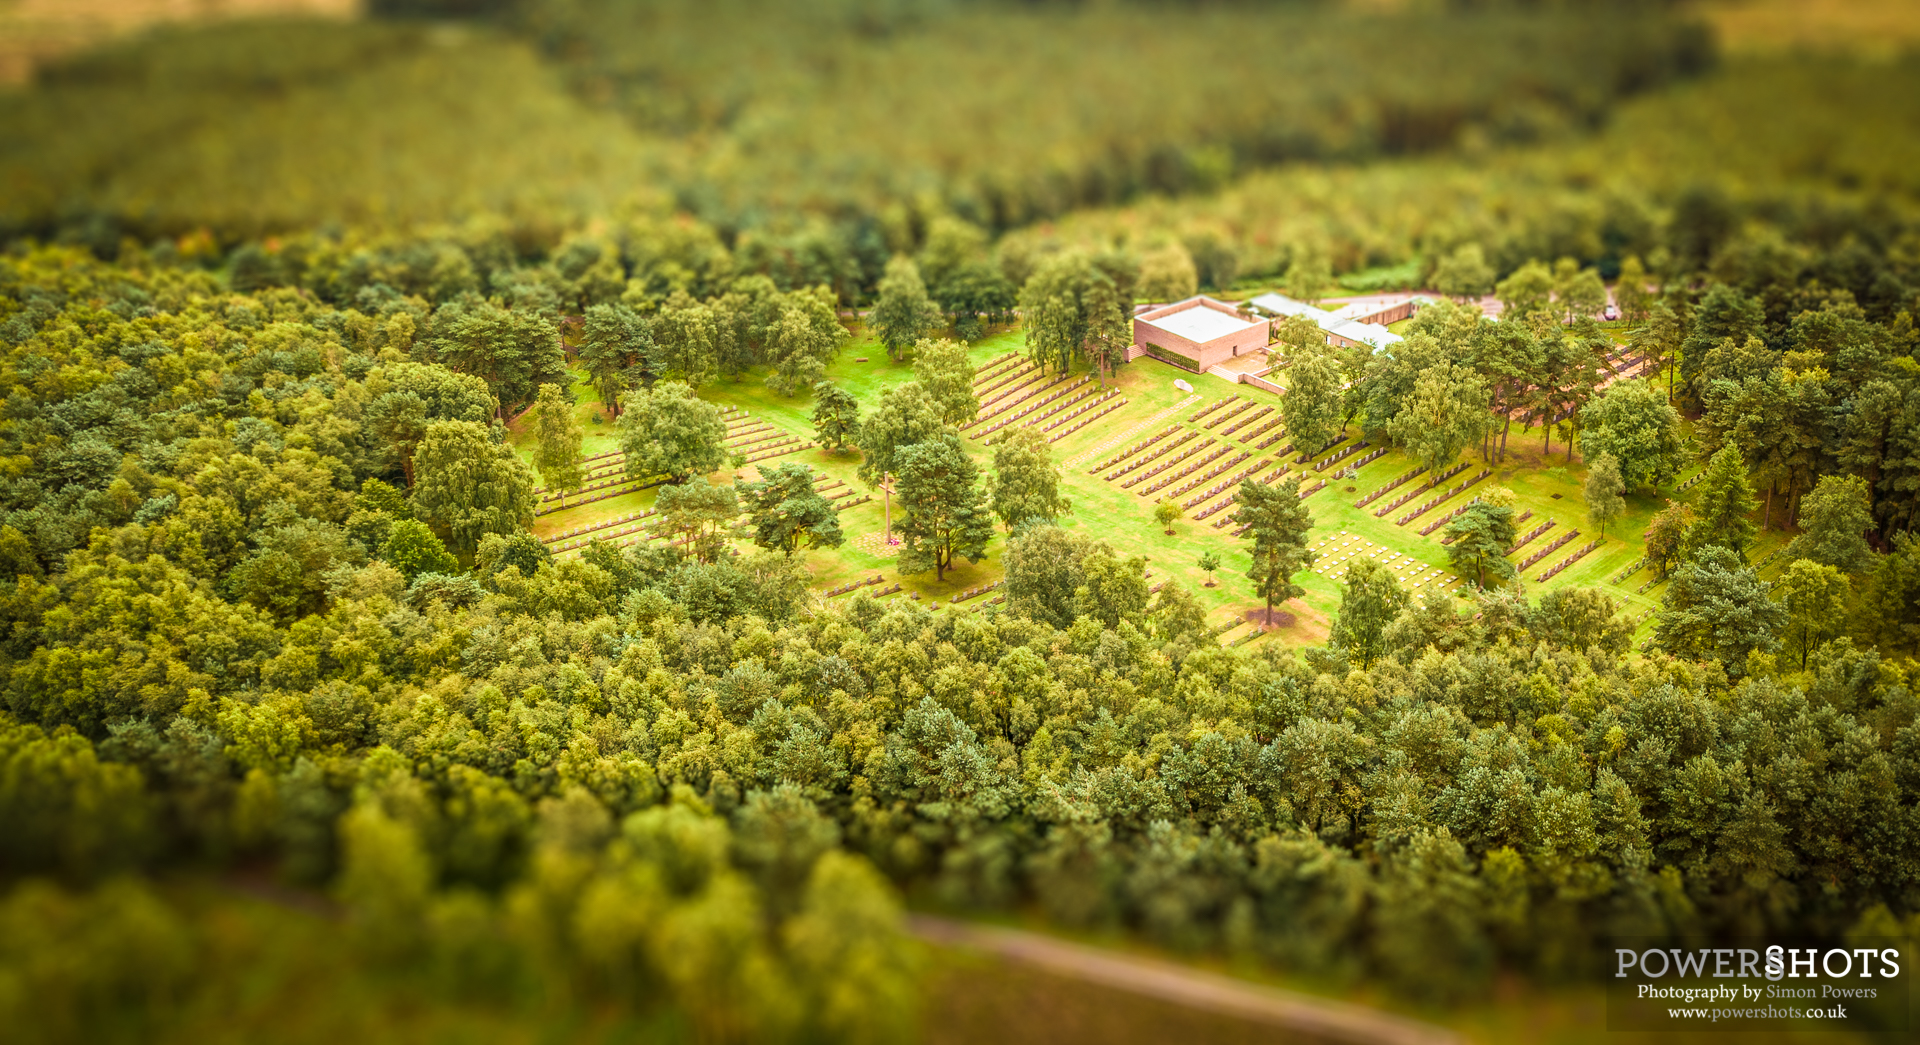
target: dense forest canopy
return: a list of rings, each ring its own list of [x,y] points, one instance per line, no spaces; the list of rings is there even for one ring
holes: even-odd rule
[[[0,121],[0,176],[13,190],[0,213],[0,231],[119,227],[143,236],[209,226],[224,238],[337,222],[389,225],[495,212],[534,224],[572,221],[659,194],[728,233],[824,218],[842,239],[910,232],[917,214],[943,209],[994,231],[1146,193],[1208,191],[1242,171],[1293,160],[1349,161],[1449,147],[1458,139],[1518,143],[1598,124],[1612,101],[1701,71],[1711,56],[1701,32],[1652,6],[1376,17],[1318,4],[781,4],[732,0],[721,4],[527,3],[476,21],[244,24],[164,33],[51,65]]]
[[[1417,14],[1392,24],[1318,6],[1196,5],[1169,29],[1155,5],[845,4],[812,9],[581,4],[377,4],[393,21],[341,26],[234,25],[131,42],[59,65],[0,114],[0,781],[0,1019],[41,1040],[195,1040],[304,1011],[317,1037],[511,1039],[534,1024],[618,1040],[894,1041],[912,1033],[921,956],[902,929],[903,902],[1018,913],[1439,1001],[1484,996],[1502,972],[1554,984],[1590,973],[1609,934],[1691,941],[1784,930],[1828,939],[1920,933],[1920,181],[1920,63],[1746,58],[1704,77],[1706,50],[1661,7]],[[1477,452],[1492,466],[1530,429],[1589,459],[1588,506],[1671,489],[1644,542],[1665,590],[1647,641],[1602,590],[1509,585],[1515,513],[1493,483],[1444,531],[1473,596],[1412,598],[1385,569],[1349,571],[1326,644],[1221,646],[1188,590],[1047,519],[1068,509],[1040,439],[996,443],[990,498],[952,425],[979,408],[963,340],[1023,324],[1036,365],[1106,378],[1132,301],[1283,278],[1317,291],[1334,279],[1500,300],[1498,324],[1469,304],[1426,308],[1391,354],[1290,343],[1296,382],[1326,400],[1285,404],[1288,430],[1355,428],[1437,466]],[[845,539],[803,471],[724,486],[717,386],[811,404],[820,442],[900,475],[900,523],[911,569],[941,570],[995,542],[1005,601],[948,606],[817,594],[806,564]],[[529,532],[540,490],[507,429],[536,430],[538,482],[564,489],[584,475],[570,396],[598,399],[635,479],[658,479],[665,540],[557,556]],[[1241,501],[1269,569],[1261,598],[1285,602],[1312,504],[1282,483]],[[913,359],[915,377],[865,401],[820,379],[847,339],[845,308],[871,308],[863,349]],[[1194,77],[1137,76],[1111,58],[1151,30]],[[1616,333],[1654,365],[1644,382],[1601,379]],[[1393,62],[1346,63],[1371,24],[1399,25]],[[1747,553],[1767,528],[1795,533],[1771,581]],[[993,89],[961,90],[985,53],[1006,64]],[[1210,61],[1218,48],[1251,51],[1258,78]],[[1498,61],[1457,63],[1466,39],[1497,41]],[[359,1001],[314,1014],[313,982]],[[1597,325],[1606,279],[1625,325]]]

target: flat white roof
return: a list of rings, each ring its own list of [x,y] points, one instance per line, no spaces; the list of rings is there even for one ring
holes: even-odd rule
[[[1383,326],[1358,322],[1341,312],[1330,312],[1278,294],[1266,293],[1252,299],[1250,304],[1275,314],[1288,316],[1307,315],[1326,333],[1340,336],[1352,341],[1368,343],[1379,349],[1403,340],[1401,336],[1393,333]]]
[[[1148,324],[1198,343],[1204,343],[1260,325],[1261,321],[1247,321],[1202,305],[1197,305],[1172,314],[1153,319],[1142,320]]]

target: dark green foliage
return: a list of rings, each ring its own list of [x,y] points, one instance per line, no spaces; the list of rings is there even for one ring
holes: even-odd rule
[[[831,548],[840,546],[844,541],[836,511],[830,502],[817,491],[814,473],[805,465],[789,462],[762,473],[763,478],[755,483],[736,480],[741,505],[753,530],[753,542],[761,547],[790,555],[802,547]]]
[[[1768,596],[1769,589],[1735,552],[1718,543],[1704,546],[1698,554],[1676,571],[1664,596],[1656,636],[1663,649],[1688,659],[1717,660],[1731,675],[1744,674],[1749,653],[1769,651],[1778,645],[1777,634],[1788,617]]]
[[[1790,544],[1787,554],[1838,568],[1844,572],[1857,573],[1871,565],[1873,557],[1865,536],[1872,526],[1867,482],[1860,476],[1832,475],[1822,477],[1802,503],[1802,525],[1805,531]]]
[[[1516,576],[1516,566],[1505,556],[1517,537],[1512,506],[1487,499],[1468,504],[1460,514],[1450,521],[1442,532],[1453,541],[1447,547],[1447,554],[1454,568],[1464,573],[1471,571],[1478,586],[1487,587],[1490,570],[1496,583]]]
[[[916,573],[932,567],[940,579],[958,556],[975,563],[985,557],[987,543],[993,535],[992,519],[979,486],[978,469],[967,455],[957,435],[947,431],[928,441],[901,446],[894,455],[899,482],[897,500],[905,515],[896,527],[905,542],[900,555],[901,572]]]
[[[1250,479],[1242,482],[1235,494],[1236,510],[1232,520],[1247,529],[1243,536],[1250,546],[1251,562],[1247,575],[1265,602],[1267,620],[1272,623],[1273,607],[1305,593],[1293,580],[1294,574],[1311,567],[1318,555],[1305,547],[1313,520],[1300,496],[1300,479],[1296,477],[1268,485]]]
[[[823,447],[833,450],[843,450],[855,437],[859,429],[859,403],[854,396],[830,382],[822,381],[814,385],[815,405],[811,418],[816,440]]]
[[[1045,521],[1019,527],[1009,539],[1003,561],[1006,573],[1004,589],[1009,611],[1058,629],[1069,627],[1077,617],[1073,594],[1084,582],[1084,561],[1096,548],[1111,555],[1107,547]]]
[[[1613,385],[1589,404],[1581,414],[1581,446],[1590,463],[1604,454],[1616,460],[1619,478],[1632,490],[1669,482],[1682,467],[1684,450],[1679,415],[1667,402],[1665,395],[1645,382],[1623,382]]]
[[[448,303],[435,312],[431,349],[434,359],[457,372],[482,378],[498,403],[503,421],[532,402],[541,386],[564,381],[565,371],[557,327],[537,311],[506,308],[494,300],[467,295]]]
[[[627,390],[642,385],[650,373],[654,348],[651,327],[645,319],[623,305],[594,305],[587,309],[584,318],[584,328],[578,351],[580,361],[590,377],[601,403],[613,414],[618,415],[621,400]]]
[[[1711,457],[1694,493],[1693,506],[1700,520],[1688,529],[1686,543],[1690,557],[1697,557],[1699,549],[1719,545],[1739,555],[1750,544],[1757,529],[1750,517],[1758,505],[1739,447],[1728,444]]]

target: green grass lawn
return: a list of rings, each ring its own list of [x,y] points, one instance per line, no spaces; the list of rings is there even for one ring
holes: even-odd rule
[[[1254,455],[1202,489],[1261,459],[1277,462],[1278,444],[1261,453],[1247,439],[1266,419],[1229,436],[1188,417],[1212,402],[1234,396],[1278,408],[1279,396],[1144,358],[1119,368],[1113,380],[1128,402],[1053,446],[1072,508],[1059,524],[1106,542],[1120,555],[1145,557],[1154,582],[1174,581],[1192,589],[1216,623],[1243,618],[1262,605],[1245,574],[1251,560],[1242,542],[1212,522],[1181,518],[1167,534],[1150,516],[1157,495],[1146,496],[1090,473],[1092,466],[1173,423],[1200,432],[1195,446],[1210,436]],[[1307,487],[1326,477],[1330,487],[1310,497],[1314,541],[1348,534],[1406,558],[1409,571],[1449,565],[1441,531],[1422,537],[1419,528],[1496,485],[1514,491],[1518,512],[1532,512],[1521,533],[1550,518],[1558,525],[1511,557],[1516,563],[1555,538],[1576,528],[1581,535],[1523,572],[1521,580],[1531,595],[1566,585],[1601,588],[1621,600],[1632,618],[1656,608],[1662,588],[1639,591],[1653,576],[1643,569],[1614,583],[1615,576],[1645,553],[1641,534],[1672,488],[1629,495],[1626,515],[1611,526],[1601,546],[1547,583],[1539,575],[1600,534],[1587,518],[1582,490],[1587,470],[1577,454],[1571,463],[1557,438],[1548,453],[1540,430],[1513,428],[1505,458],[1496,465],[1483,464],[1476,448],[1460,456],[1469,469],[1446,483],[1452,487],[1490,466],[1494,474],[1403,527],[1395,519],[1436,493],[1431,491],[1381,518],[1373,511],[1427,479],[1423,475],[1364,509],[1353,502],[1416,465],[1397,449],[1362,467],[1351,481],[1286,461]],[[803,553],[818,591],[879,574],[909,597],[944,604],[956,593],[1003,578],[1004,531],[997,534],[980,563],[959,562],[938,581],[932,572],[900,578],[881,538],[887,524],[884,500],[857,480],[858,452],[810,448],[767,463],[800,462],[876,498],[842,511],[843,547]],[[713,381],[700,396],[802,437],[810,437],[811,394],[781,397],[766,386],[763,371]],[[1283,607],[1293,621],[1273,630],[1262,640],[1302,646],[1323,643],[1339,604],[1342,564],[1326,563],[1296,578],[1307,593]],[[887,388],[914,378],[911,364],[894,362],[869,336],[857,332],[826,375],[870,407]],[[542,538],[642,510],[654,502],[650,489],[539,516],[533,532]],[[612,421],[592,422],[603,410],[584,378],[574,386],[589,455],[616,447]],[[1022,333],[1008,330],[979,341],[969,353],[976,367],[1024,347]],[[1751,553],[1757,562],[1785,543],[1789,535],[1767,530]],[[984,474],[991,466],[991,448],[976,437],[964,440]],[[1209,550],[1223,560],[1210,589],[1198,561]],[[518,421],[509,439],[522,453],[529,453],[530,435]],[[1244,635],[1252,625],[1241,624],[1221,636],[1224,642]],[[714,475],[715,483],[731,482],[736,474],[730,469]],[[1174,387],[1178,378],[1194,386],[1193,395]],[[1647,619],[1637,627],[1642,638],[1652,629]],[[751,479],[758,471],[751,463],[740,470]],[[1776,574],[1782,565],[1773,561],[1762,574]]]

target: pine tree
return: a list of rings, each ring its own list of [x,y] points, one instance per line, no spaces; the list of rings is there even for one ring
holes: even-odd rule
[[[1700,521],[1689,530],[1688,552],[1690,559],[1703,547],[1718,545],[1740,555],[1750,545],[1757,528],[1750,518],[1758,505],[1745,463],[1737,446],[1729,441],[1710,458],[1705,473],[1699,482],[1693,504]]]
[[[906,516],[896,527],[906,543],[899,558],[902,573],[915,573],[933,567],[938,581],[958,557],[977,562],[986,556],[986,546],[993,534],[991,518],[978,485],[978,470],[955,434],[948,430],[927,441],[901,447],[894,456],[899,485],[897,499]]]
[[[1786,624],[1787,613],[1768,597],[1770,589],[1734,550],[1717,543],[1703,547],[1695,557],[1677,569],[1665,594],[1655,636],[1661,647],[1676,656],[1691,659],[1718,659],[1731,676],[1743,675],[1751,652],[1772,650],[1779,644],[1774,634]]]
[[[1446,546],[1450,562],[1457,571],[1474,573],[1477,586],[1486,587],[1490,568],[1498,581],[1510,578],[1518,571],[1505,555],[1516,539],[1510,492],[1504,501],[1485,496],[1479,501],[1467,505],[1462,513],[1449,521],[1442,532],[1453,541]]]
[[[1246,528],[1243,536],[1250,546],[1251,564],[1247,574],[1265,603],[1267,624],[1273,624],[1273,606],[1304,594],[1304,589],[1293,581],[1294,574],[1311,567],[1318,556],[1307,548],[1307,538],[1313,519],[1300,495],[1300,479],[1294,477],[1269,485],[1250,480],[1242,481],[1235,495],[1236,510],[1232,522]]]
[[[736,481],[736,488],[754,534],[755,545],[791,556],[800,547],[819,548],[839,547],[844,541],[835,508],[818,490],[813,472],[805,465],[789,462],[762,473],[762,480],[755,482]]]
[[[574,415],[572,397],[568,390],[557,384],[549,384],[542,387],[533,409],[532,425],[535,438],[534,463],[548,489],[559,492],[563,508],[565,492],[582,485],[581,445],[583,431]]]
[[[579,360],[589,375],[599,399],[612,415],[617,416],[621,397],[629,387],[639,387],[646,374],[649,360],[656,352],[650,326],[645,319],[623,305],[592,305],[585,311],[582,341],[578,349]]]

